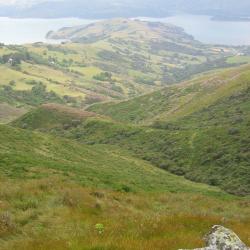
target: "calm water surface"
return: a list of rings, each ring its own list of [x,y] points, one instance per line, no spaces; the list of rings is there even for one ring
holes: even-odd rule
[[[186,15],[178,15],[173,17],[163,18],[142,18],[146,20],[165,22],[174,24],[178,26],[183,27],[186,32],[192,35],[198,40],[205,43],[219,44],[232,45],[250,45],[250,22],[245,21],[214,21],[210,19],[212,18],[208,16]]]
[[[140,18],[140,19],[153,21],[168,22],[184,28],[186,32],[194,36],[199,41],[207,43],[231,45],[250,45],[250,22],[239,22],[235,21],[229,22],[225,21],[212,21],[209,16],[179,15],[166,18]],[[49,30],[57,30],[63,27],[71,27],[71,26],[88,24],[97,20],[90,20],[74,18],[50,19],[12,19],[5,17],[0,17],[0,42],[7,44],[21,44],[37,42],[43,42],[54,43],[59,41],[46,40],[45,36]]]
[[[88,24],[96,20],[89,20],[74,18],[47,19],[13,19],[5,17],[0,17],[0,42],[7,44],[21,44],[39,42],[57,43],[60,41],[52,41],[45,38],[47,33],[52,30],[57,30],[63,27],[70,27],[72,26]]]

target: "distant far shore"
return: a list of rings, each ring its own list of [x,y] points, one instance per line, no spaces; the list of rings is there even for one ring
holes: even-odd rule
[[[211,17],[211,20],[214,21],[221,21],[236,22],[250,22],[250,17],[231,17],[219,16],[218,16]]]

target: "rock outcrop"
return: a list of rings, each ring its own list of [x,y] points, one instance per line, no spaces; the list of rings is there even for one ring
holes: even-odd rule
[[[206,243],[206,247],[197,249],[194,250],[250,250],[240,239],[233,231],[222,226],[216,225],[214,226],[213,226],[211,230],[204,238],[204,239]]]

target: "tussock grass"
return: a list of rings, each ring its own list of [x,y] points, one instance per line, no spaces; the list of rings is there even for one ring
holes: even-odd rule
[[[247,198],[241,198],[226,194],[217,188],[191,182],[162,170],[158,169],[143,161],[133,157],[127,152],[112,146],[102,145],[86,146],[76,142],[40,133],[32,132],[1,125],[0,142],[0,240],[1,250],[73,249],[132,249],[165,249],[192,248],[204,245],[201,237],[215,224],[221,224],[232,228],[249,245],[250,220],[249,213],[250,205]],[[105,230],[100,234],[96,228],[96,224],[102,224]]]
[[[191,248],[203,246],[202,238],[212,225],[219,224],[232,228],[246,243],[250,245],[249,236],[250,230],[249,203],[247,199],[237,198],[226,199],[211,197],[202,194],[182,193],[173,193],[167,192],[163,194],[156,193],[149,195],[145,193],[133,193],[117,192],[103,189],[85,188],[58,176],[37,180],[28,180],[24,181],[2,178],[0,186],[0,198],[1,202],[0,214],[7,214],[11,219],[12,230],[5,232],[1,227],[1,250],[9,249],[32,250],[37,249],[132,249],[166,249]],[[36,206],[27,206],[25,210],[16,204],[36,195]],[[99,234],[95,228],[96,223],[101,223],[105,226],[103,234]]]

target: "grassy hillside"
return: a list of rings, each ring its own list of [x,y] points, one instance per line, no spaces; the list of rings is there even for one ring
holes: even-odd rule
[[[44,134],[36,133],[2,125],[0,126],[1,132],[1,152],[0,172],[2,176],[14,178],[34,178],[38,179],[50,175],[62,175],[66,178],[77,182],[89,187],[105,188],[117,190],[132,191],[177,191],[210,192],[219,193],[219,191],[204,185],[195,184],[156,168],[145,162],[129,156],[129,154],[120,150],[115,147],[109,147],[105,145],[89,146],[79,144],[69,140],[65,140]]]
[[[239,194],[249,194],[250,186],[249,166],[250,166],[249,155],[250,139],[249,135],[250,115],[250,87],[249,83],[250,75],[249,66],[222,72],[205,78],[200,78],[182,85],[167,88],[162,91],[117,104],[108,104],[93,106],[90,110],[102,113],[120,121],[139,123],[148,123],[160,130],[147,132],[137,138],[133,136],[126,140],[126,146],[135,141],[138,145],[130,147],[138,154],[139,141],[144,145],[139,151],[140,155],[159,166],[177,174],[184,175],[189,179],[221,186],[227,191]]]
[[[9,123],[0,127],[0,250],[35,250],[39,249],[68,250],[124,250],[191,249],[203,246],[202,238],[212,225],[221,224],[234,230],[246,244],[250,245],[250,199],[250,65],[244,65],[226,70],[218,69],[248,62],[247,52],[243,57],[234,56],[247,47],[234,48],[210,46],[199,43],[181,29],[170,25],[122,19],[117,19],[75,28],[65,28],[56,33],[50,32],[49,37],[68,38],[75,42],[57,45],[35,44],[23,46],[0,46],[0,123]],[[202,72],[199,76],[176,85],[172,84]],[[204,72],[216,68],[216,71]]]
[[[151,124],[157,120],[162,121],[173,121],[199,111],[212,105],[221,99],[229,96],[248,88],[250,85],[249,81],[250,77],[250,66],[248,65],[209,74],[205,76],[201,76],[187,82],[165,88],[161,90],[126,101],[115,103],[96,104],[88,108],[88,110],[109,116],[118,121],[139,124]]]
[[[171,250],[187,247],[192,248],[203,245],[202,236],[215,224],[222,224],[231,228],[249,245],[248,236],[250,232],[249,215],[249,203],[247,199],[234,197],[226,194],[217,188],[201,184],[196,184],[186,180],[182,177],[172,175],[130,155],[124,151],[115,147],[104,145],[87,146],[68,140],[40,133],[22,130],[0,124],[0,181],[0,227],[1,249],[6,250],[23,249],[27,250],[44,249],[84,249],[88,250],[99,249],[146,249],[162,249],[166,247]]]
[[[22,116],[25,112],[26,110],[22,108],[17,108],[5,103],[0,103],[0,123],[7,123],[11,121],[16,119],[17,117]]]
[[[180,175],[197,182],[204,182],[212,185],[219,186],[228,192],[240,195],[250,195],[249,156],[249,149],[250,141],[248,129],[250,122],[250,108],[249,66],[226,71],[205,79],[196,79],[194,83],[190,82],[158,92],[129,101],[116,104],[103,104],[105,108],[94,106],[90,109],[108,115],[113,112],[113,117],[128,122],[124,124],[103,118],[90,118],[74,126],[69,126],[65,129],[62,124],[58,124],[52,119],[49,124],[55,124],[54,129],[47,129],[46,131],[90,144],[115,144],[127,149],[135,155],[175,174]],[[43,125],[37,127],[35,123],[40,115],[40,111],[34,111],[36,119],[32,119],[32,115],[28,115],[18,120],[15,125],[21,127],[25,124],[32,129],[44,130]],[[151,122],[150,127],[129,125],[130,109],[132,114],[138,114],[139,118]],[[152,115],[157,112],[157,119]],[[166,112],[163,108],[172,110]],[[148,105],[153,112],[149,112]],[[163,112],[158,112],[159,107]],[[165,98],[167,92],[169,97]],[[151,121],[149,116],[151,113]]]
[[[31,111],[25,115],[20,118],[15,120],[13,124],[22,128],[31,129],[41,129],[45,130],[60,129],[66,129],[72,127],[76,127],[85,120],[90,117],[102,117],[94,113],[85,111],[78,109],[57,104],[43,104],[38,108]]]
[[[122,79],[132,80],[141,85],[164,85],[179,81],[189,77],[194,74],[218,67],[228,67],[225,57],[238,53],[241,48],[220,47],[203,44],[193,39],[193,37],[185,33],[183,29],[169,24],[128,19],[113,19],[84,26],[68,28],[64,28],[56,32],[49,33],[49,38],[60,39],[69,39],[73,42],[81,43],[86,47],[96,50],[96,55],[94,56],[95,64],[104,70],[110,71],[114,74],[120,74]]]
[[[55,38],[67,36],[74,42],[54,45],[38,43],[22,46],[8,46],[0,45],[0,103],[11,105],[14,109],[22,107],[27,111],[32,107],[51,102],[78,107],[85,107],[94,103],[118,100],[122,100],[144,94],[168,85],[187,79],[196,74],[204,72],[212,69],[229,67],[233,64],[240,64],[248,62],[235,56],[239,53],[243,54],[246,59],[249,51],[244,47],[229,47],[205,45],[195,40],[180,28],[171,25],[126,19],[115,19],[107,21],[98,22],[85,27],[65,28],[56,33],[50,32],[50,36]],[[4,118],[5,122],[10,119]]]

